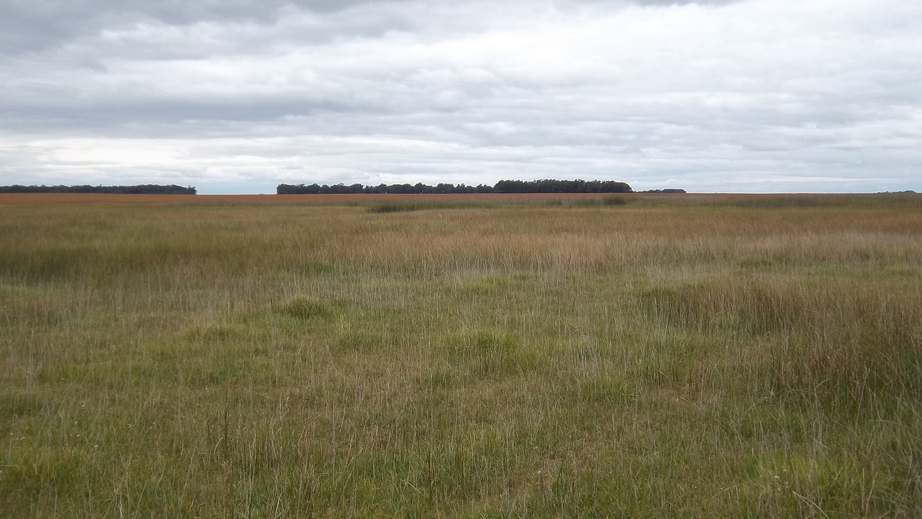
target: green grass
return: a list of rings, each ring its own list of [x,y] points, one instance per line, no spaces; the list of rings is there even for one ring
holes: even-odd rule
[[[0,207],[0,517],[916,517],[922,514],[922,206],[913,195],[871,195],[721,201],[665,198],[610,204],[604,198],[561,203],[426,203],[410,200],[382,213],[379,201],[305,204],[189,203],[165,205],[28,205]]]

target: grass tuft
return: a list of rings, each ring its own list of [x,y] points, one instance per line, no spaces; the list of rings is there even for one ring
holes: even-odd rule
[[[449,363],[457,369],[464,370],[476,376],[505,376],[522,373],[535,368],[538,362],[537,356],[524,349],[519,339],[515,336],[506,332],[494,329],[478,329],[452,335],[446,341],[447,358]]]
[[[332,318],[337,312],[336,306],[328,302],[310,298],[297,298],[275,308],[275,312],[291,317],[302,320],[320,319],[320,320]]]

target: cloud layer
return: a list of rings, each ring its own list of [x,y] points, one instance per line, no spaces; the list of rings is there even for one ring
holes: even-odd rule
[[[922,190],[922,40],[919,35],[922,7],[900,0],[811,1],[773,0],[691,2],[677,1],[537,0],[451,2],[444,0],[160,1],[34,1],[0,6],[0,118],[0,184],[173,183],[197,185],[199,192],[272,192],[277,183],[493,183],[502,178],[571,178],[624,180],[637,189],[680,187],[693,191],[845,191]]]

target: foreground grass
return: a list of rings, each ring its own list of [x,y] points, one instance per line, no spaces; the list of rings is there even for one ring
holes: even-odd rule
[[[720,202],[573,202],[529,204],[407,202],[334,204],[29,205],[0,207],[0,439],[0,517],[248,517],[369,516],[916,517],[922,514],[922,212],[917,196]]]

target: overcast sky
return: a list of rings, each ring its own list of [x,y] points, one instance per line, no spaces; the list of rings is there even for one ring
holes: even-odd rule
[[[199,193],[273,193],[278,183],[494,183],[501,179],[610,179],[628,182],[635,189],[681,188],[697,192],[866,192],[922,189],[922,2],[915,0],[523,0],[489,1],[409,0],[0,0],[0,184],[176,184],[197,186]]]

